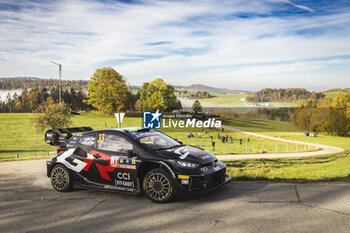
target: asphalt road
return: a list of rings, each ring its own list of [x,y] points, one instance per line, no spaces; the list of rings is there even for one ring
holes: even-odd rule
[[[61,193],[54,191],[45,175],[45,160],[6,162],[0,162],[0,232],[148,232],[294,232],[350,232],[350,183],[323,183],[301,184],[267,183],[233,183],[225,186],[215,192],[202,196],[178,199],[174,202],[166,204],[156,204],[151,202],[142,195],[134,196],[122,194],[87,190],[77,190],[67,193]]]

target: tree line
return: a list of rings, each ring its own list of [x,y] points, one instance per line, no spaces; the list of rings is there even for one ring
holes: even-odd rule
[[[4,90],[21,89],[30,89],[36,87],[40,89],[45,88],[50,89],[59,85],[59,80],[55,79],[43,79],[27,78],[23,77],[25,78],[4,78],[0,79],[0,89]],[[61,85],[63,89],[70,89],[72,86],[75,90],[79,91],[82,90],[86,90],[87,88],[88,81],[84,80],[61,80]]]
[[[126,86],[126,79],[120,74],[112,68],[97,69],[87,84],[87,91],[76,91],[74,87],[66,88],[63,85],[62,100],[73,111],[97,109],[105,113],[111,114],[115,112],[126,111],[152,111],[157,110],[171,112],[172,110],[181,109],[181,103],[176,98],[173,86],[165,83],[162,79],[158,78],[150,82],[145,82],[140,90],[136,91]],[[5,88],[24,88],[17,85],[26,83],[25,87],[33,81],[39,85],[29,89],[25,88],[19,96],[16,92],[14,95],[7,94],[6,100],[0,100],[0,112],[33,112],[41,105],[49,101],[51,103],[58,103],[59,94],[57,85],[49,90],[46,86],[56,84],[51,80],[21,80],[12,79],[2,83],[6,83]],[[80,83],[80,81],[65,81],[64,84],[73,83]]]
[[[310,92],[303,88],[272,89],[273,88],[265,88],[253,94],[247,96],[246,99],[249,102],[287,102],[285,101],[291,102],[295,102],[304,99],[311,99],[309,98],[316,100],[325,97],[324,93],[320,92]]]
[[[206,91],[198,91],[194,93],[192,93],[187,97],[190,99],[201,99],[214,97],[208,92]]]
[[[301,105],[295,112],[293,116],[293,121],[297,127],[303,130],[310,132],[322,133],[326,133],[330,135],[343,136],[350,136],[350,93],[343,92],[338,95],[334,100],[332,98],[328,97],[321,99],[309,99],[303,103]]]
[[[169,112],[173,110],[181,108],[181,103],[176,98],[173,86],[165,83],[162,79],[158,78],[150,82],[145,82],[140,90],[136,93],[127,87],[125,78],[112,68],[102,68],[95,71],[88,84],[88,95],[78,101],[85,108],[78,108],[81,106],[77,104],[78,110],[85,110],[93,108],[108,114],[119,112],[138,110],[139,111],[153,111],[157,110]],[[38,131],[42,131],[48,128],[56,128],[68,126],[70,123],[70,118],[69,109],[75,109],[74,101],[78,95],[72,95],[73,91],[67,92],[67,89],[63,95],[64,103],[57,103],[57,95],[49,96],[52,94],[56,94],[55,90],[50,93],[33,87],[29,92],[30,97],[35,91],[37,99],[36,104],[35,112],[40,114],[35,115],[32,121]],[[22,101],[15,99],[20,103]],[[21,100],[23,99],[21,94]]]
[[[176,98],[173,86],[165,83],[162,79],[158,78],[150,82],[145,82],[140,90],[136,93],[128,88],[126,84],[126,79],[120,74],[112,68],[103,68],[101,69],[97,69],[91,78],[88,84],[88,90],[89,94],[87,97],[87,102],[100,111],[111,114],[116,112],[127,111],[153,111],[158,110],[167,112],[171,112],[172,110],[181,109],[181,103]]]
[[[55,103],[58,103],[59,99],[59,90],[57,85],[49,90],[45,87],[42,88],[34,87],[29,90],[25,88],[21,94],[14,93],[12,96],[10,93],[6,96],[6,100],[0,100],[0,112],[5,113],[11,113],[18,112],[16,113],[27,112],[32,112],[36,110],[40,105],[48,101]],[[69,107],[72,111],[85,110],[92,109],[93,107],[86,103],[87,97],[84,91],[76,91],[74,87],[69,88],[71,89],[66,89],[61,93],[62,99]]]

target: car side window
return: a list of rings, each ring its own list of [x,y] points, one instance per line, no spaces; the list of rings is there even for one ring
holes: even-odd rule
[[[78,143],[82,145],[89,146],[93,146],[95,141],[95,135],[86,135],[88,136],[84,136],[79,139]]]
[[[128,151],[133,149],[133,145],[126,139],[125,138],[114,134],[110,134],[100,133],[97,138],[97,149],[99,149],[109,151],[124,153],[127,153]]]

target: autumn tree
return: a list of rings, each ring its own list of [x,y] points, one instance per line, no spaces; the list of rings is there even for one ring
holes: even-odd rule
[[[35,111],[35,113],[37,113],[33,119],[31,120],[35,127],[38,132],[41,132],[45,130],[45,129],[58,128],[68,127],[71,123],[71,116],[70,111],[68,105],[63,102],[61,103],[55,103],[51,97],[49,97],[48,100],[39,105],[39,106]]]
[[[330,98],[314,99],[310,99],[303,103],[300,108],[296,110],[293,116],[293,122],[301,129],[311,132],[319,132],[326,133],[330,135],[345,136],[350,136],[350,116],[349,112],[350,104],[350,93],[341,93],[333,100]]]
[[[150,83],[144,83],[139,93],[141,106],[143,111],[153,111],[157,110],[164,111],[171,111],[179,108],[179,104],[176,99],[173,86],[165,83],[162,79],[158,78]]]
[[[104,68],[100,69],[97,69],[91,78],[88,84],[88,91],[89,93],[87,103],[100,110],[107,113],[112,113],[126,110],[127,100],[127,89],[126,82],[123,76],[111,68]]]

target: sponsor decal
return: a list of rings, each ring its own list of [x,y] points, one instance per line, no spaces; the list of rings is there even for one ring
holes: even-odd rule
[[[124,158],[120,158],[122,159],[119,159],[117,167],[120,168],[128,169],[132,169],[135,170],[136,168],[136,160],[132,159]]]
[[[205,159],[209,158],[211,156],[206,154],[207,152],[204,151],[200,149],[189,146],[185,146],[178,148],[174,150],[175,149],[170,149],[167,151],[180,155],[179,158],[183,160],[184,159],[189,155],[193,156],[198,157],[204,160]]]
[[[96,166],[102,178],[109,181],[112,181],[109,175],[107,174],[110,172],[114,171],[115,169],[115,168],[107,166],[99,165],[101,164],[96,164]]]
[[[181,147],[183,148],[179,148],[174,151],[174,153],[178,154],[181,156],[178,158],[182,159],[185,159],[190,153],[188,150],[190,149],[186,147]]]
[[[136,139],[149,136],[158,135],[160,134],[157,132],[141,132],[139,133],[132,134],[130,137],[133,139]]]
[[[189,177],[188,175],[178,175],[178,178],[181,179],[187,179],[188,181]]]
[[[111,159],[111,156],[94,150],[92,150],[88,153],[87,154],[87,158],[83,159],[86,164],[85,168],[84,166],[84,171],[88,172],[94,160],[95,161],[96,161],[94,155],[96,155],[100,156],[99,159],[99,160],[103,160],[107,161]],[[108,173],[114,171],[115,169],[116,168],[108,165],[104,166],[100,164],[95,164],[96,167],[100,174],[103,179],[110,181],[112,181]]]
[[[135,170],[136,168],[136,161],[135,159],[131,159],[117,156],[111,156],[110,165],[112,167],[114,167],[126,169],[130,169]]]
[[[117,178],[123,180],[130,180],[130,173],[120,172],[117,173]]]
[[[82,161],[77,159],[73,159],[72,162],[74,163],[72,163],[66,159],[69,157],[74,153],[75,149],[70,149],[64,152],[64,153],[57,157],[57,162],[60,163],[64,164],[66,167],[77,172],[79,172],[88,164]]]
[[[111,156],[110,162],[110,166],[113,167],[117,167],[119,158],[119,156]]]
[[[189,180],[181,180],[181,184],[186,185],[190,184],[189,183]]]
[[[161,114],[158,109],[157,111],[148,111],[143,113],[143,126],[144,128],[153,129],[157,129],[161,128]]]
[[[131,174],[127,172],[118,172],[116,176],[115,185],[118,186],[126,187],[130,188],[134,188],[135,186],[135,184],[133,180],[132,182]]]

